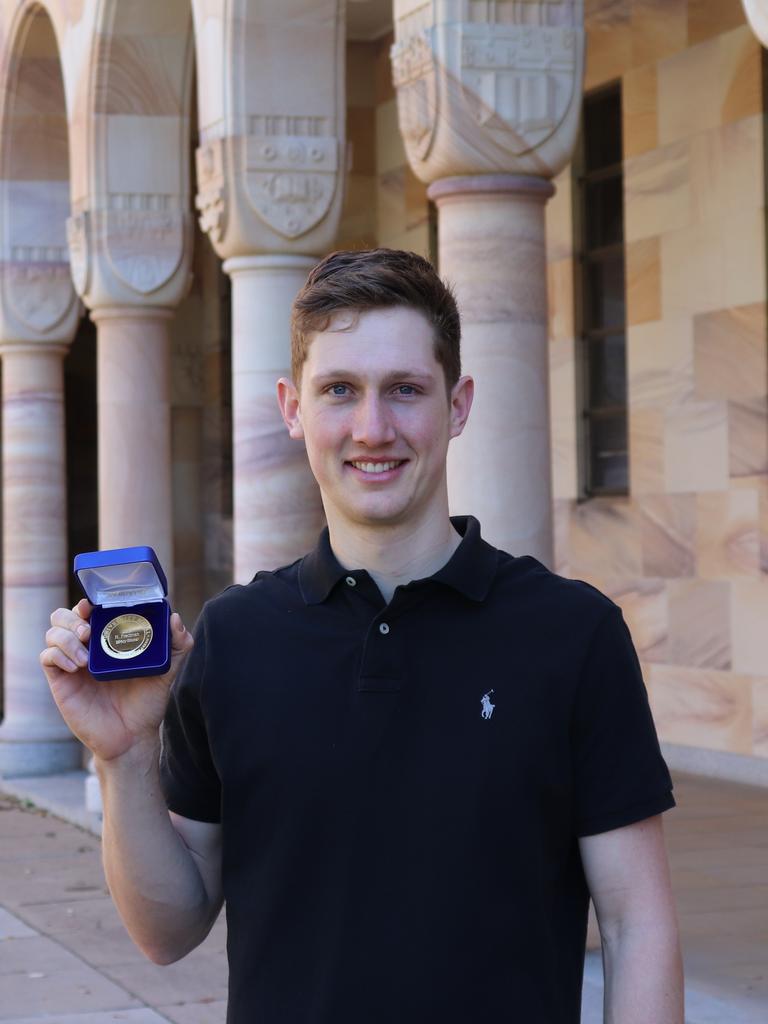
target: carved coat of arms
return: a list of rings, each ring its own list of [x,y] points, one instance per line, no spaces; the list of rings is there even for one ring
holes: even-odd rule
[[[336,192],[340,142],[335,136],[264,134],[252,134],[247,138],[246,157],[246,178],[250,202],[261,218],[275,231],[289,239],[297,238],[314,228],[328,213]]]
[[[12,309],[22,323],[37,332],[46,333],[58,325],[71,308],[75,298],[69,267],[67,263],[8,263],[5,268],[6,294]]]
[[[180,263],[184,252],[185,236],[184,214],[180,211],[110,210],[107,214],[106,248],[110,263],[116,275],[136,292],[147,294],[160,288],[170,280]]]
[[[478,123],[496,137],[499,144],[518,156],[542,145],[559,127],[571,106],[578,83],[576,73],[580,43],[578,30],[567,26],[486,25],[465,24],[460,26],[461,88],[465,102]]]

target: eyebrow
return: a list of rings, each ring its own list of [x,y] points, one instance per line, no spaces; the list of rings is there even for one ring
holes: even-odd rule
[[[416,381],[423,383],[432,383],[435,379],[434,375],[411,369],[402,369],[388,372],[382,380],[386,383],[405,380]],[[328,382],[348,380],[357,381],[361,379],[359,375],[348,369],[338,369],[314,376],[310,379],[313,384],[320,384]]]

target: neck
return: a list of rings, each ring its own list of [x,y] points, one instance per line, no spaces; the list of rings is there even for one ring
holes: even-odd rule
[[[414,580],[429,577],[445,565],[460,544],[461,538],[451,523],[446,510],[442,516],[434,516],[418,523],[374,526],[356,524],[354,529],[343,527],[329,516],[328,523],[331,546],[336,557],[345,570],[365,569],[376,583],[385,600],[389,602],[397,586]]]

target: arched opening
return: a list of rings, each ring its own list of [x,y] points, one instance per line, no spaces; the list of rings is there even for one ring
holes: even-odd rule
[[[61,353],[35,363],[36,355],[70,340],[81,309],[71,282],[66,234],[70,171],[67,111],[58,43],[51,19],[42,4],[30,5],[17,25],[8,70],[2,124],[2,172],[0,176],[0,218],[2,222],[2,341],[14,350],[13,369],[3,356],[4,391],[3,486],[5,614],[22,615],[19,602],[24,602],[31,629],[38,633],[35,594],[42,603],[66,586],[65,477],[62,437]],[[21,665],[30,638],[9,619],[6,630],[19,651],[6,651],[3,664]],[[26,344],[30,357],[21,351]]]

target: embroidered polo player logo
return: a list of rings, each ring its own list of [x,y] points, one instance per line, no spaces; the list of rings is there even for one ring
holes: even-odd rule
[[[487,720],[490,719],[493,713],[495,706],[490,700],[490,696],[494,691],[493,689],[482,696],[481,701],[482,710],[481,712],[482,718]]]

